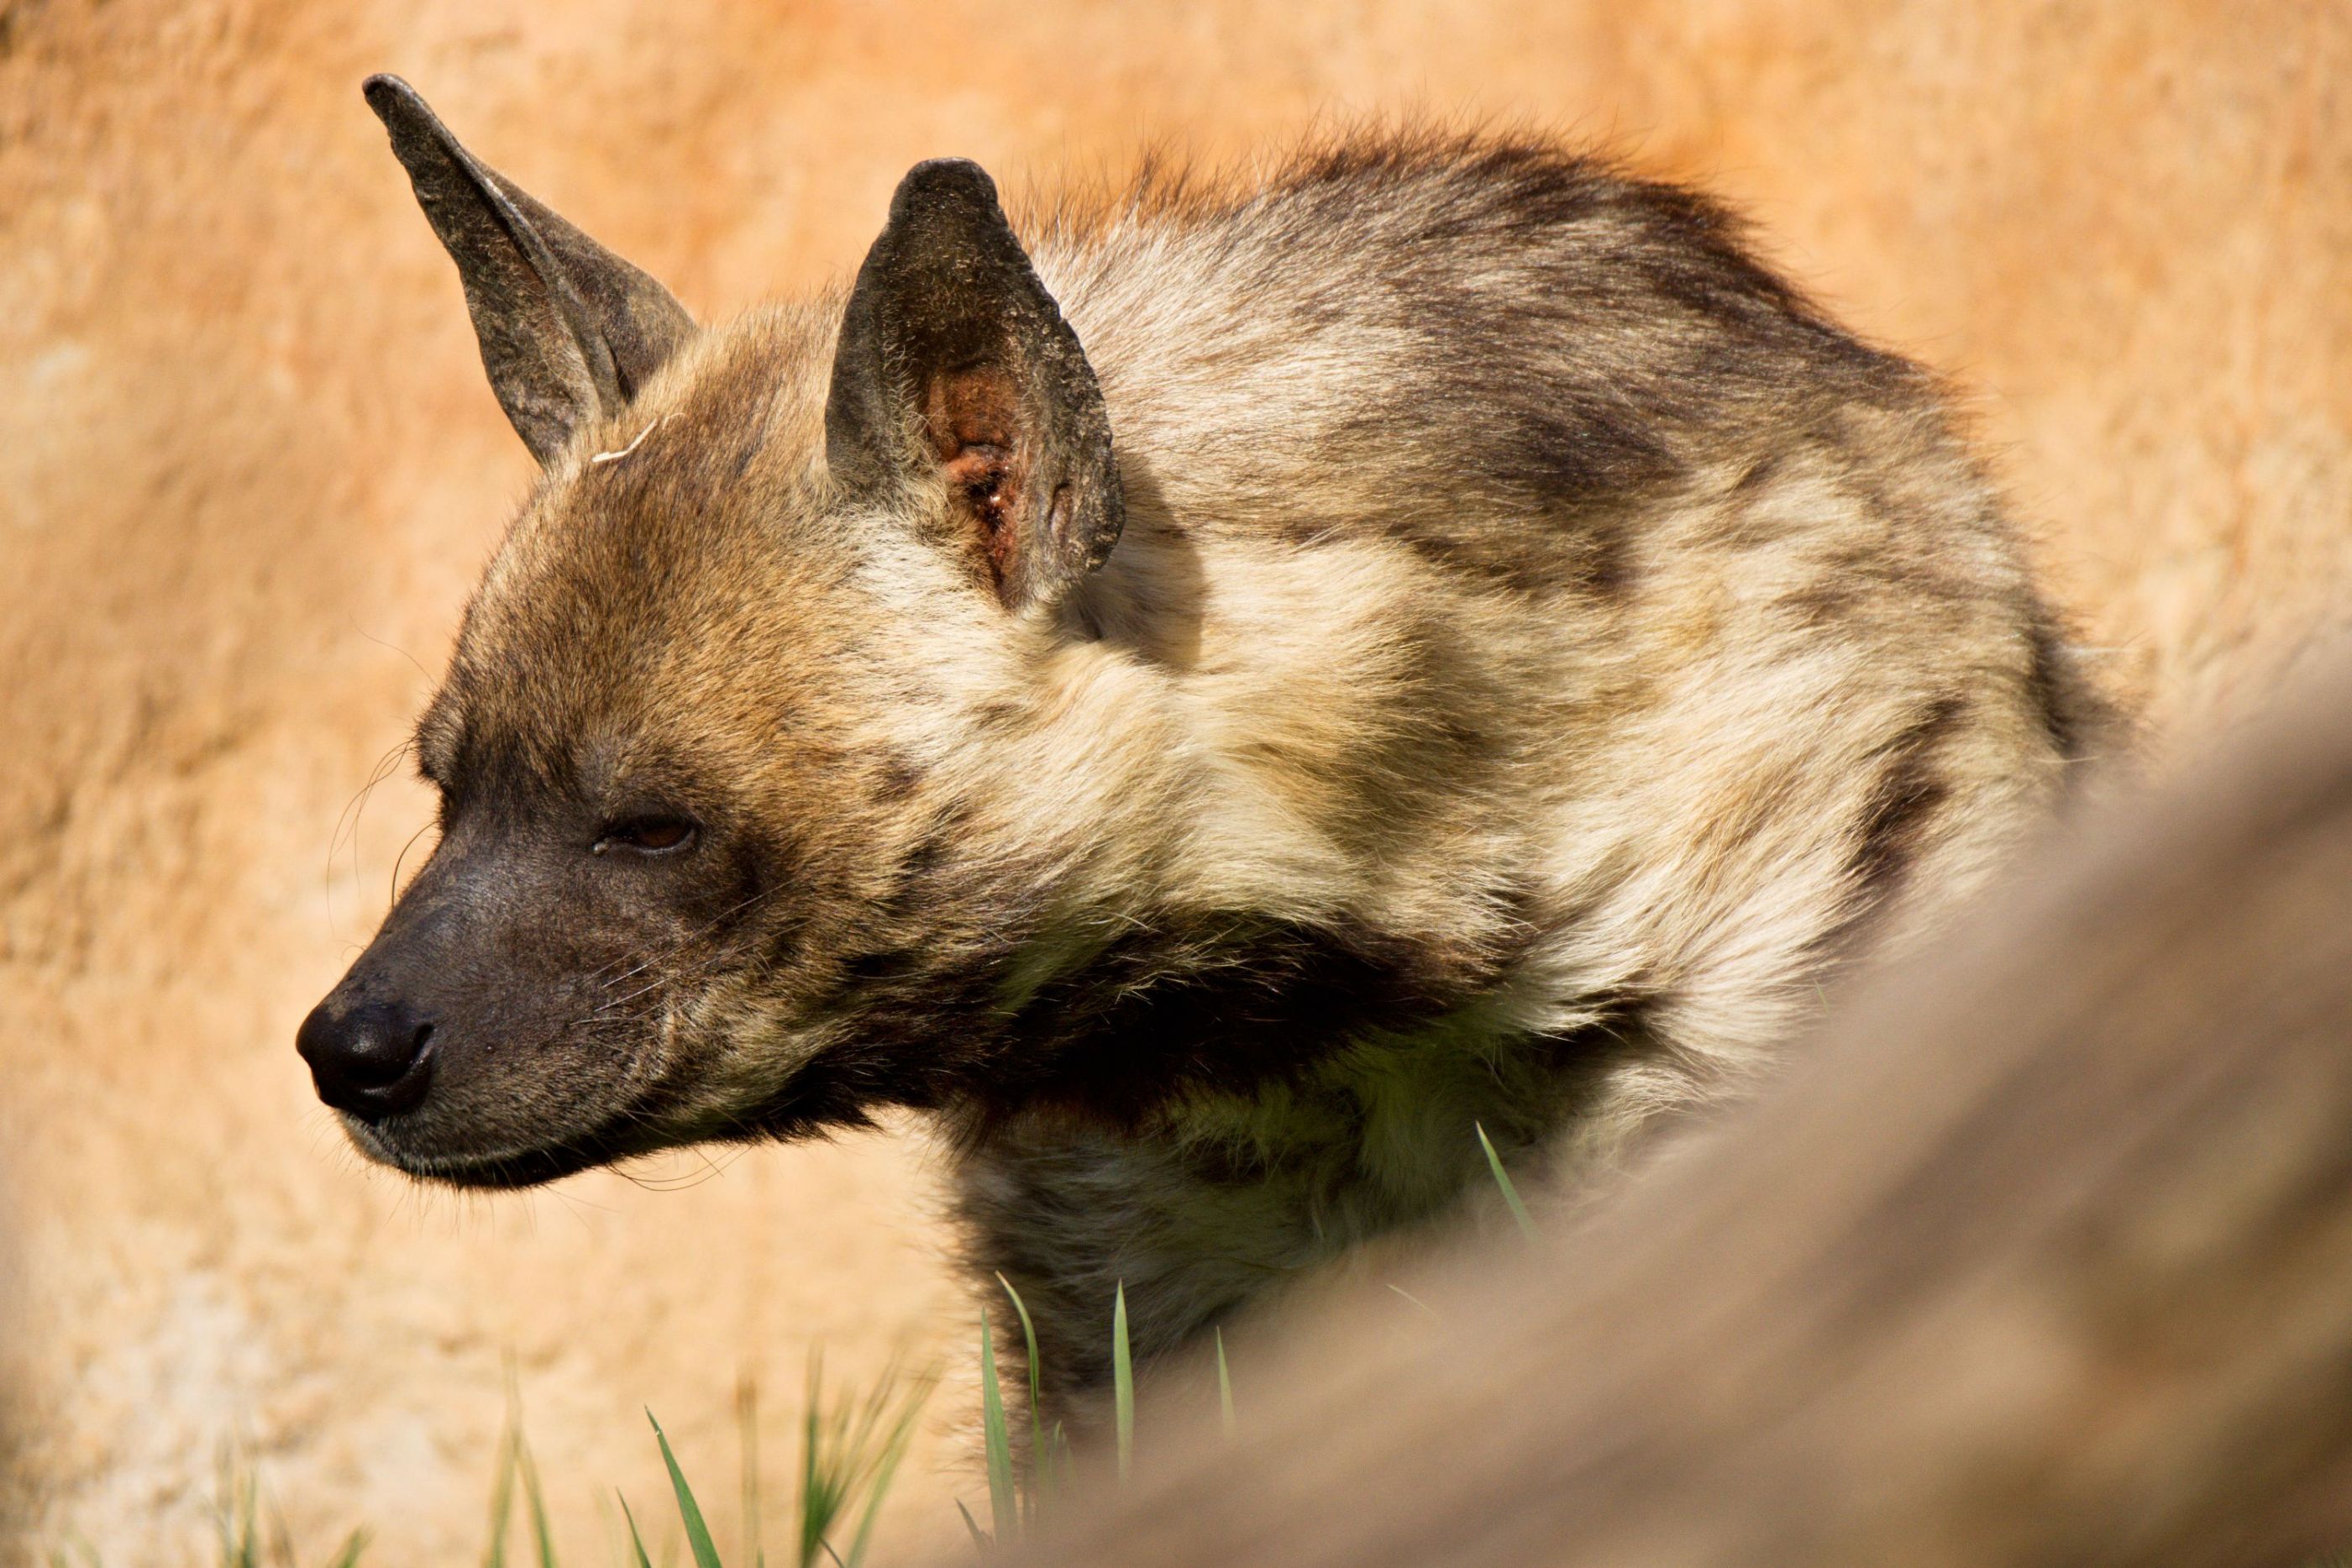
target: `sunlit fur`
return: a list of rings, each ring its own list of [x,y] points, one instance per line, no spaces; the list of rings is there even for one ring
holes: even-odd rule
[[[1106,564],[1058,606],[1010,613],[913,517],[828,483],[821,432],[840,298],[756,311],[689,342],[625,412],[580,432],[489,570],[421,747],[437,779],[502,746],[521,779],[657,771],[713,821],[750,904],[672,933],[627,1041],[638,1098],[581,1109],[555,1071],[509,1085],[513,1123],[611,1120],[599,1152],[816,1130],[894,1103],[934,1112],[949,1135],[973,1261],[1013,1279],[1037,1315],[1057,1408],[1104,1377],[1113,1285],[1124,1281],[1140,1353],[1160,1353],[1363,1239],[1440,1214],[1485,1176],[1474,1122],[1518,1162],[1573,1179],[1624,1161],[1660,1118],[1738,1092],[1817,1008],[1831,972],[1886,935],[1915,941],[2045,813],[2099,719],[1935,382],[1910,364],[1856,344],[1753,262],[1712,205],[1533,145],[1394,137],[1312,152],[1262,177],[1198,184],[1161,174],[1018,225],[1100,379],[1127,502],[1126,531]]]

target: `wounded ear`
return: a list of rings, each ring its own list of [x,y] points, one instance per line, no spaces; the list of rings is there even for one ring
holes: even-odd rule
[[[491,385],[519,434],[542,466],[553,461],[583,423],[623,411],[635,392],[695,329],[688,314],[659,283],[602,246],[468,153],[414,89],[397,77],[378,75],[367,79],[362,93],[389,132],[393,150],[409,174],[420,204],[457,267]]]
[[[1039,279],[1004,216],[990,177],[971,162],[944,160],[917,165],[897,189],[887,225],[863,263],[845,314],[826,415],[827,465],[835,482],[851,491],[887,492],[903,486],[945,486],[952,546],[967,553],[1009,608],[1053,602],[1107,557],[1120,530],[1124,511],[1102,394],[1077,339]]]

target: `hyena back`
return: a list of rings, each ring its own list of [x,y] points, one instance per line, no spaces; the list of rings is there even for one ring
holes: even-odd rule
[[[416,748],[443,800],[441,841],[371,946],[300,1032],[320,1088],[365,1153],[423,1177],[513,1186],[688,1141],[802,1136],[912,1106],[947,1128],[973,1260],[1018,1285],[1038,1321],[1049,1396],[1075,1416],[1107,1371],[1109,1301],[1123,1282],[1139,1354],[1158,1355],[1358,1241],[1444,1212],[1484,1171],[1476,1134],[1573,1173],[1620,1162],[1647,1125],[1737,1089],[1815,1007],[1824,976],[1864,948],[1916,936],[2042,814],[2102,717],[1929,378],[1844,334],[1748,255],[1713,205],[1538,144],[1409,135],[1341,143],[1230,186],[1160,176],[1011,225],[975,166],[918,166],[849,290],[702,329],[659,287],[468,156],[404,83],[377,78],[368,93],[463,279],[495,391],[545,472],[478,590]]]

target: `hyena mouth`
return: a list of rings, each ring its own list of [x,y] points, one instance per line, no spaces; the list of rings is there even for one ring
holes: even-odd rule
[[[411,1176],[448,1186],[481,1189],[511,1190],[543,1185],[612,1161],[617,1155],[594,1141],[583,1139],[555,1145],[489,1155],[395,1155],[385,1162]]]
[[[636,1114],[635,1107],[625,1109],[588,1132],[549,1144],[492,1153],[421,1151],[404,1148],[384,1135],[383,1128],[347,1115],[342,1118],[351,1138],[370,1158],[414,1177],[449,1186],[482,1189],[518,1189],[549,1183],[590,1168],[612,1163],[635,1152],[622,1145],[617,1131]]]

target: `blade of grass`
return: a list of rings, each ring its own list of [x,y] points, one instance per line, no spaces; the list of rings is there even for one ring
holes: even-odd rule
[[[1008,1543],[1018,1534],[1018,1503],[1014,1490],[1007,1425],[994,1356],[992,1331],[985,1307],[981,1311],[982,1336],[981,1354],[983,1409],[983,1432],[992,1521],[996,1541]]]
[[[505,1568],[507,1546],[516,1477],[515,1436],[510,1424],[499,1448],[498,1473],[491,1503],[488,1542],[484,1558],[484,1568]]]
[[[1129,1336],[1128,1315],[1122,1280],[1117,1286],[1114,1307],[1112,1345],[1118,1466],[1118,1476],[1123,1483],[1131,1472],[1134,1403],[1133,1375]]]
[[[1053,1486],[1056,1491],[1066,1488],[1072,1480],[1074,1461],[1063,1423],[1056,1421],[1048,1436],[1049,1467],[1054,1479]]]
[[[1433,1322],[1440,1322],[1444,1321],[1438,1312],[1419,1298],[1402,1287],[1391,1282],[1385,1287],[1404,1301]]]
[[[257,1481],[247,1472],[242,1471],[233,1452],[225,1447],[220,1462],[223,1486],[226,1495],[221,1520],[224,1568],[259,1568],[259,1529],[257,1520]]]
[[[368,1537],[364,1528],[353,1531],[333,1558],[330,1559],[327,1568],[358,1568]]]
[[[670,1479],[678,1511],[698,1568],[723,1568],[704,1517],[662,1428],[648,1408],[646,1413],[656,1433],[660,1451]]]
[[[272,1500],[268,1511],[269,1519],[268,1528],[272,1556],[282,1568],[296,1568],[296,1557],[289,1531],[280,1509]],[[258,1470],[255,1472],[255,1487],[259,1487]]]
[[[737,1395],[739,1443],[741,1463],[741,1559],[752,1568],[764,1568],[764,1550],[761,1536],[761,1526],[758,1437],[756,1382],[747,1375],[739,1374]]]
[[[976,1551],[982,1554],[988,1553],[991,1545],[990,1539],[981,1529],[968,1508],[960,1498],[954,1503],[969,1531]]]
[[[1235,1427],[1235,1416],[1228,1365],[1220,1326],[1213,1331],[1222,1431],[1227,1438],[1233,1437]]]
[[[615,1495],[619,1502],[627,1529],[637,1568],[652,1568],[651,1559],[643,1542],[641,1534],[626,1502],[625,1495],[616,1490]]]
[[[808,1568],[815,1562],[834,1511],[830,1473],[826,1462],[822,1406],[822,1352],[812,1348],[805,1381],[797,1515],[799,1568]]]
[[[927,1379],[918,1382],[904,1398],[895,1423],[866,1482],[866,1501],[845,1568],[861,1568],[885,1499],[913,1437],[920,1411],[929,1396],[930,1386]]]
[[[232,1543],[226,1555],[233,1568],[258,1568],[257,1486],[249,1476],[238,1476],[233,1482],[232,1520]]]
[[[517,1466],[529,1512],[539,1568],[557,1568],[550,1525],[538,1472],[522,1434],[518,1415],[513,1442]]]
[[[1040,1353],[1033,1322],[1021,1296],[1001,1270],[995,1276],[1014,1306],[1023,1329],[1029,1385],[1029,1411],[1032,1427],[1032,1446],[1030,1451],[1030,1482],[1025,1511],[1033,1525],[1052,1479],[1046,1459],[1041,1409]]]
[[[1523,1237],[1531,1241],[1537,1239],[1536,1228],[1502,1162],[1495,1146],[1480,1124],[1474,1124],[1490,1171]]]
[[[505,1357],[503,1369],[507,1398],[506,1419],[508,1473],[501,1480],[510,1505],[513,1482],[519,1479],[531,1525],[532,1539],[539,1568],[557,1568],[543,1494],[537,1470],[526,1442],[517,1362],[510,1351]],[[506,1533],[501,1511],[495,1549],[503,1561]]]

